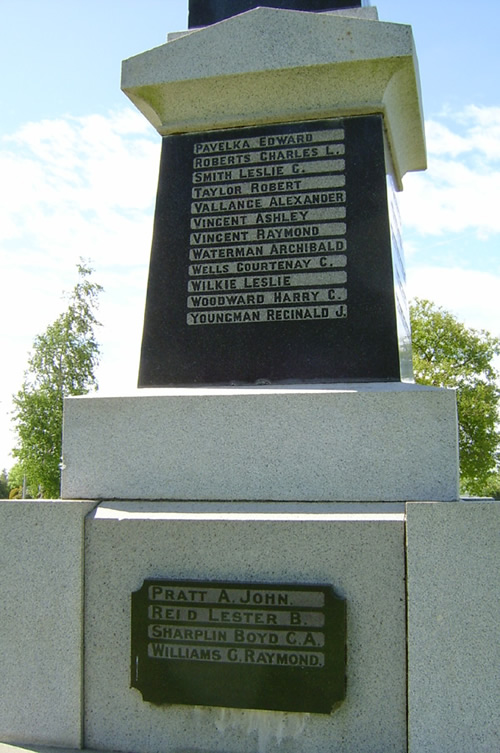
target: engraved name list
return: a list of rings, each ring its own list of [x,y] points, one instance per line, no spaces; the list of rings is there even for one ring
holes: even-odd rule
[[[308,607],[323,608],[326,601],[322,592],[260,590],[244,588],[176,588],[153,585],[149,587],[148,617],[151,621],[148,627],[148,657],[190,661],[206,661],[232,663],[320,667],[324,666],[324,653],[320,650],[324,645],[324,615],[322,611],[310,611]]]
[[[187,325],[242,324],[246,323],[345,318],[347,314],[347,262],[344,128],[320,130],[194,142],[193,159],[187,297]]]

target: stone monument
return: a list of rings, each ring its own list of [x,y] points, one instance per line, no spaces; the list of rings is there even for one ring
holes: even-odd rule
[[[330,11],[350,3],[323,1],[292,2],[283,0],[255,14],[235,15],[258,4],[253,2],[190,3],[190,25],[220,22],[204,32],[216,45],[221,32],[228,40],[238,35],[239,55],[264,67],[259,77],[241,72],[241,85],[249,99],[239,128],[234,121],[216,129],[213,118],[181,126],[171,121],[171,112],[150,118],[164,136],[139,381],[139,387],[208,384],[276,384],[411,380],[411,342],[404,286],[404,265],[393,191],[402,176],[391,168],[393,149],[387,138],[393,113],[386,112],[382,91],[369,95],[381,98],[378,111],[359,99],[363,75],[347,74],[353,60],[331,61],[327,35],[324,53],[301,72],[321,101],[314,109],[303,102],[287,112],[274,89],[277,60],[264,61],[277,33],[283,35],[292,23],[299,48],[280,50],[279,70],[293,76],[286,86],[295,91],[294,71],[300,47],[310,47],[309,39],[335,32],[341,60],[343,34],[351,35],[351,19],[319,13],[276,12],[276,7],[304,11]],[[178,83],[168,73],[154,86],[134,85],[141,64],[135,59],[124,64],[124,90],[143,111],[160,94],[165,102]],[[320,65],[345,65],[345,102],[332,104]],[[194,51],[182,51],[178,40],[182,78],[192,77]],[[213,77],[221,83],[237,76],[241,58],[228,60],[228,69]],[[408,168],[415,169],[426,165],[422,133]],[[408,102],[406,115],[422,127],[417,96]],[[265,90],[269,92],[264,111],[256,112],[249,103]],[[417,87],[415,73],[407,70],[399,86]],[[199,93],[198,106],[213,105],[208,87]],[[220,108],[227,115],[234,105],[224,90]],[[143,66],[156,55],[140,56]],[[389,64],[384,57],[378,62],[382,69]]]
[[[163,143],[138,390],[128,396],[86,396],[65,401],[62,501],[0,504],[2,610],[0,714],[0,753],[44,745],[137,753],[389,753],[492,753],[498,732],[493,720],[498,677],[490,657],[499,618],[495,616],[493,551],[498,529],[498,503],[458,501],[457,423],[454,393],[412,383],[403,261],[395,195],[406,172],[425,168],[425,147],[415,51],[410,27],[378,21],[376,9],[359,2],[264,2],[191,0],[189,30],[170,34],[166,44],[123,62],[122,89],[162,135]],[[474,618],[462,604],[474,603]]]

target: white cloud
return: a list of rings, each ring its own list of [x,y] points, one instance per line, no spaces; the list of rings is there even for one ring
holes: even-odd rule
[[[430,300],[454,314],[469,327],[479,330],[485,330],[496,336],[500,336],[500,297],[498,293],[500,289],[500,275],[471,269],[465,269],[457,267],[417,266],[410,269],[407,274],[408,292],[409,298],[417,297]]]
[[[435,121],[430,120],[425,123],[426,137],[426,141],[428,154],[450,155],[453,157],[471,150],[471,146],[466,137],[453,132],[445,124]]]
[[[403,221],[406,227],[415,229],[424,236],[473,230],[480,239],[500,232],[500,213],[497,208],[500,192],[500,108],[470,106],[460,113],[444,118],[453,121],[451,125],[434,120],[426,123],[429,159],[428,172],[409,174],[404,181],[405,189],[400,199]]]
[[[451,127],[441,121],[429,119],[426,123],[426,130],[427,148],[429,154],[457,156],[473,152],[480,154],[489,161],[500,159],[500,107],[479,107],[471,104],[459,112],[446,112],[442,113],[442,120],[451,121]]]
[[[0,343],[3,367],[0,374],[0,467],[11,465],[6,456],[12,446],[12,436],[8,434],[10,397],[20,387],[28,353],[34,338],[66,307],[62,292],[71,290],[76,281],[76,264],[80,257],[90,258],[95,268],[94,279],[105,287],[98,316],[103,325],[99,332],[103,355],[98,374],[102,383],[121,385],[128,389],[136,384],[159,159],[160,139],[141,115],[129,108],[105,117],[97,115],[80,118],[68,117],[28,124],[0,141],[0,263],[3,287],[0,303],[0,319],[3,324]]]
[[[466,128],[467,138],[471,143],[475,149],[482,153],[488,160],[500,160],[500,107],[480,107],[473,105],[469,105],[462,113],[458,115],[458,121],[464,123]]]
[[[146,132],[142,116],[126,112],[104,117],[69,118],[27,124],[15,134],[3,140],[0,158],[2,223],[0,229],[0,239],[17,243],[20,254],[29,249],[31,253],[43,254],[44,262],[59,264],[69,257],[97,255],[103,264],[113,264],[133,256],[133,248],[145,233],[144,214],[151,215],[157,177],[160,139]]]

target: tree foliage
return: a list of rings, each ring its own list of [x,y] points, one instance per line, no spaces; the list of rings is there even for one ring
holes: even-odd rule
[[[474,495],[484,494],[492,473],[497,469],[500,437],[498,430],[498,402],[500,394],[497,381],[499,375],[493,364],[493,359],[500,354],[500,340],[487,332],[467,328],[450,313],[426,300],[415,299],[410,308],[412,331],[414,372],[416,381],[423,384],[457,389],[461,484],[462,492]]]
[[[483,489],[482,494],[485,496],[494,498],[496,500],[500,500],[500,471],[498,471],[490,476],[489,476]]]
[[[51,498],[59,496],[63,405],[64,398],[71,395],[82,395],[97,387],[95,372],[99,357],[99,346],[93,329],[100,324],[95,317],[101,286],[89,279],[93,270],[82,262],[77,266],[79,279],[68,298],[68,308],[40,335],[35,338],[21,390],[14,396],[14,420],[18,437],[18,444],[12,455],[18,459],[17,465],[24,476],[31,496],[41,496]]]
[[[0,499],[8,499],[10,490],[8,476],[7,478],[7,473],[4,468],[0,474]]]

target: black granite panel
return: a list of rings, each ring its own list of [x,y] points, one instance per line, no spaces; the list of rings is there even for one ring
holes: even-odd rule
[[[400,380],[400,368],[393,269],[385,171],[382,116],[363,116],[335,120],[313,121],[165,137],[162,153],[139,379],[139,386],[284,383]]]
[[[145,580],[140,590],[132,594],[131,686],[141,691],[144,700],[154,704],[182,704],[329,714],[345,698],[346,605],[328,585],[230,583],[190,581]]]
[[[247,11],[256,7],[270,7],[283,9],[313,12],[320,12],[354,7],[358,8],[370,4],[361,0],[189,0],[189,28],[193,28],[212,24]]]

